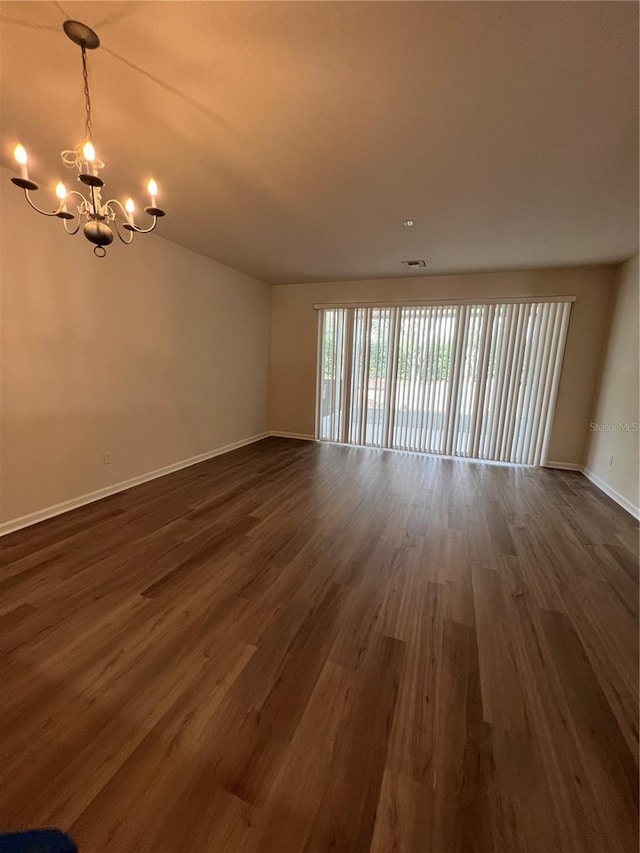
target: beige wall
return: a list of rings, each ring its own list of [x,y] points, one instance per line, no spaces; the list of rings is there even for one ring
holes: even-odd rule
[[[618,268],[618,288],[611,323],[609,341],[603,366],[600,385],[592,420],[597,425],[637,424],[640,420],[639,405],[639,260],[637,255]],[[589,475],[619,498],[638,514],[639,501],[639,432],[606,429],[591,432],[586,467]]]
[[[138,238],[132,246],[113,245],[104,260],[95,259],[85,238],[65,236],[60,223],[35,215],[8,181],[10,173],[0,169],[0,523],[25,515],[267,431],[312,435],[314,428],[317,314],[312,307],[315,302],[560,295],[577,295],[573,309],[549,455],[550,460],[581,465],[585,460],[591,418],[637,422],[637,259],[624,268],[598,410],[594,410],[594,396],[615,290],[615,267],[600,267],[275,286],[271,288],[271,341],[268,383],[266,356],[269,346],[269,288],[262,283],[153,235]],[[637,503],[637,439],[632,434],[593,435],[588,465],[613,488]],[[632,443],[635,448],[634,476],[629,475]],[[636,373],[621,380],[620,364]],[[610,455],[617,460],[608,472],[602,467]],[[635,396],[619,391],[635,381]],[[630,405],[617,415],[616,399]],[[102,464],[105,450],[111,453],[112,465]]]
[[[92,247],[81,234],[67,237],[60,221],[43,218],[30,210],[6,170],[0,169],[0,277],[1,345],[0,522],[10,520],[267,431],[267,363],[269,324],[269,286],[154,235],[138,236],[130,247],[115,243],[103,261],[92,256]],[[103,465],[103,451],[111,452],[112,464]],[[39,203],[53,205],[50,196]]]
[[[549,453],[549,461],[580,465],[584,462],[590,417],[614,290],[615,267],[601,266],[579,268],[439,276],[413,278],[275,286],[271,288],[270,417],[270,428],[275,431],[307,435],[314,434],[317,313],[313,309],[313,303],[344,301],[486,298],[508,296],[576,295],[578,299],[573,307]]]

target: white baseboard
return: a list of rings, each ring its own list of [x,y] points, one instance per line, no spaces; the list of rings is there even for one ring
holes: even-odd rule
[[[635,506],[593,473],[579,464],[548,460],[542,467],[546,468],[580,472],[597,487],[634,517],[640,520],[640,509]],[[293,433],[272,431],[270,435],[275,436],[308,440],[315,440],[313,436]],[[485,464],[502,465],[512,465],[513,463],[496,462],[484,460],[468,460]],[[462,457],[454,457],[438,456],[442,458],[458,459]],[[338,443],[336,442],[324,442],[328,443]]]
[[[271,431],[269,435],[276,437],[290,438],[294,439],[303,440],[314,441],[316,440],[314,436],[310,434],[302,434],[289,432],[277,431]]]
[[[640,520],[640,508],[636,507],[599,477],[592,471],[584,466],[573,463],[567,463],[551,461],[547,461],[543,467],[580,472],[584,476],[600,490],[629,513],[635,518]]]
[[[640,520],[640,508],[634,505],[615,490],[593,472],[587,468],[583,468],[582,473],[588,479],[598,488],[638,520]]]
[[[141,484],[164,476],[261,440],[270,436],[312,441],[316,440],[313,435],[276,431],[270,431],[253,436],[129,479],[57,504],[0,524],[0,537],[23,528],[64,513]],[[575,471],[579,471],[597,487],[634,517],[640,520],[640,509],[634,505],[607,484],[593,472],[577,464],[548,461],[544,467]]]
[[[575,463],[568,463],[552,461],[548,461],[544,463],[543,467],[564,470],[583,472],[583,466]]]
[[[169,465],[155,470],[57,504],[0,524],[0,537],[4,535],[64,513],[141,484],[164,476],[258,441],[270,436],[269,431],[259,434]]]

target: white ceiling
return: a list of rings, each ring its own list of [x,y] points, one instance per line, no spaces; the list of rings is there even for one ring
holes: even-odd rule
[[[158,231],[176,242],[273,283],[404,275],[401,260],[427,257],[432,272],[517,268],[620,260],[638,249],[638,4],[631,2],[61,2],[0,2],[2,163],[11,167],[11,147],[20,139],[30,152],[32,176],[52,186],[64,171],[57,153],[81,140],[84,121],[79,51],[60,30],[66,15],[96,27],[104,47],[90,54],[95,140],[110,193],[146,201],[142,187],[153,173],[168,213]],[[412,230],[401,225],[409,216],[417,222]]]

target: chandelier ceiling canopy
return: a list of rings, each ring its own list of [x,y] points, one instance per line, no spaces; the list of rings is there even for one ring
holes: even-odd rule
[[[83,234],[94,246],[94,253],[99,257],[106,256],[106,247],[113,242],[114,232],[123,243],[130,244],[135,233],[148,233],[154,230],[160,217],[165,216],[165,211],[156,205],[158,186],[152,178],[147,186],[151,204],[143,209],[152,217],[152,224],[144,229],[134,222],[135,204],[131,197],[123,203],[115,197],[104,202],[101,195],[106,182],[99,175],[105,164],[97,156],[93,141],[92,112],[87,63],[87,50],[94,50],[101,44],[96,33],[83,23],[67,19],[62,26],[67,37],[81,48],[85,106],[85,127],[84,138],[74,149],[61,151],[61,158],[66,168],[77,170],[77,180],[87,189],[82,192],[78,190],[68,190],[62,181],[58,182],[55,192],[59,202],[56,210],[48,212],[37,207],[29,194],[39,189],[39,184],[29,178],[27,153],[22,144],[15,145],[14,156],[20,167],[20,177],[11,178],[13,183],[24,190],[26,199],[30,206],[40,214],[61,219],[67,234],[76,235],[82,226]],[[76,213],[71,212],[67,206],[73,198]],[[129,233],[124,237],[119,227]],[[77,223],[70,224],[77,216]]]

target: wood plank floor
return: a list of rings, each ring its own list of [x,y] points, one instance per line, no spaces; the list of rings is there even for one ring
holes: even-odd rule
[[[70,832],[83,853],[321,853],[452,853],[472,851],[503,853],[625,853],[638,850],[638,531],[636,522],[577,473],[498,466],[280,439],[268,439],[0,539],[0,820],[3,830],[54,824]]]

